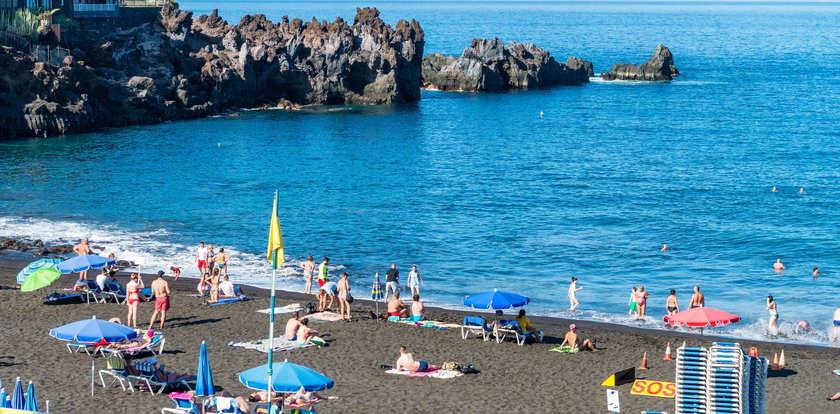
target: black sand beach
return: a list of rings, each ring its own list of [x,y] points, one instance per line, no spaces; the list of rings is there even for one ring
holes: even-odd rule
[[[546,343],[518,346],[512,342],[484,342],[474,337],[463,341],[459,329],[436,330],[364,318],[372,304],[358,299],[354,305],[354,322],[316,322],[314,326],[330,345],[320,349],[312,347],[275,353],[275,360],[287,360],[313,368],[335,380],[336,387],[323,393],[340,398],[318,404],[318,412],[384,413],[481,412],[588,413],[606,411],[606,388],[599,384],[615,371],[639,365],[643,353],[648,352],[650,370],[637,372],[640,378],[674,382],[674,362],[661,361],[666,343],[710,346],[714,337],[635,329],[625,326],[574,321],[584,336],[596,339],[601,353],[558,354],[547,349],[559,345],[570,321],[561,319],[532,317],[532,321],[546,333]],[[71,302],[47,304],[40,299],[51,291],[71,286],[76,276],[69,274],[44,291],[26,293],[0,289],[0,379],[9,391],[16,376],[35,381],[42,409],[44,400],[50,400],[51,413],[93,413],[107,411],[131,413],[155,413],[170,405],[168,397],[96,386],[96,396],[90,397],[90,359],[84,354],[68,354],[63,343],[48,336],[49,329],[85,318],[125,318],[125,305]],[[182,278],[173,286],[173,307],[165,328],[166,346],[159,360],[172,370],[196,372],[200,342],[206,340],[217,389],[243,395],[249,391],[238,382],[238,373],[266,362],[266,354],[253,350],[228,346],[229,342],[240,342],[267,338],[268,315],[256,312],[269,306],[266,290],[244,286],[244,292],[254,300],[219,306],[200,305],[201,299],[187,295],[194,292],[194,280]],[[788,366],[783,371],[771,371],[767,384],[768,413],[827,413],[840,411],[840,402],[825,401],[824,397],[840,391],[840,378],[830,372],[840,367],[837,349],[741,341],[742,347],[757,346],[761,356],[770,357],[784,348]],[[380,365],[394,365],[400,344],[408,347],[417,357],[437,364],[448,361],[474,365],[481,373],[450,379],[418,378],[385,374]],[[639,412],[643,410],[674,411],[674,399],[630,395],[631,384],[619,386],[622,412]],[[0,285],[12,286],[15,274],[28,262],[20,260],[0,260]],[[459,323],[464,314],[430,308],[430,319]],[[298,293],[278,292],[278,305],[309,302],[312,298]],[[152,311],[151,303],[140,303],[140,321],[148,321]],[[289,314],[278,315],[276,329],[280,336]],[[97,359],[97,369],[104,368],[104,361]],[[148,284],[154,277],[147,274],[144,279]],[[119,275],[121,282],[127,282],[126,274]]]

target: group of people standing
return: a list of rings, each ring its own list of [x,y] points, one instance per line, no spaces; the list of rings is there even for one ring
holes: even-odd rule
[[[330,280],[329,269],[329,258],[325,257],[317,266],[317,276],[316,272],[316,264],[312,255],[300,264],[303,272],[305,283],[304,293],[312,294],[313,282],[317,280],[318,288],[315,295],[318,300],[318,310],[322,311],[332,309],[335,302],[338,301],[338,311],[344,320],[352,321],[350,311],[353,298],[349,281],[349,276],[346,272],[342,272],[337,282]],[[386,278],[385,301],[388,302],[389,296],[398,296],[400,288],[399,281],[399,273],[396,264],[392,264],[386,272]],[[415,264],[408,275],[408,284],[415,301],[419,301],[420,288],[424,283]]]
[[[197,288],[200,295],[203,296],[209,292],[209,303],[217,303],[220,297],[236,297],[235,289],[228,275],[228,267],[231,259],[230,255],[226,253],[224,248],[219,248],[218,253],[214,251],[214,245],[209,245],[205,246],[205,242],[200,242],[195,255],[195,262],[200,274],[200,279]],[[180,269],[171,268],[176,275],[175,281],[180,273]]]

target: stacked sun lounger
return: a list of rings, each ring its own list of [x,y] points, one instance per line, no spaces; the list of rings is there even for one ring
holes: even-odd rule
[[[748,356],[749,365],[748,384],[748,414],[765,414],[765,397],[766,383],[768,368],[768,362],[767,358]]]
[[[707,373],[707,405],[709,413],[735,413],[739,414],[744,412],[744,401],[748,398],[745,373],[749,368],[742,349],[738,343],[721,343],[715,342],[711,348]]]
[[[676,414],[707,414],[707,380],[706,375],[709,363],[709,351],[702,347],[681,347],[677,349],[675,410]]]
[[[675,402],[677,414],[687,413],[764,414],[767,359],[745,355],[740,345],[736,343],[715,342],[710,349],[689,347],[677,349],[676,391]]]

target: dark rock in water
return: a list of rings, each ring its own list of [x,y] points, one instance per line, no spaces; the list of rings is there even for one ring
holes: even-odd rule
[[[557,62],[549,53],[532,44],[524,44],[512,42],[506,45],[498,38],[492,39],[473,39],[470,48],[465,49],[461,57],[446,56],[439,53],[423,57],[423,83],[425,87],[449,91],[475,92],[480,91],[497,91],[507,89],[525,89],[586,83],[591,75],[592,67],[591,62],[575,58],[568,59],[574,66]]]
[[[73,246],[69,245],[61,245],[47,246],[40,240],[31,241],[23,240],[18,240],[10,238],[0,237],[0,251],[10,250],[11,251],[26,252],[38,256],[48,256],[63,255],[71,253],[73,250]]]
[[[192,118],[247,107],[296,107],[303,104],[385,104],[419,100],[424,34],[418,22],[400,20],[395,27],[384,24],[377,9],[358,9],[352,25],[339,18],[332,23],[283,18],[282,22],[272,23],[262,15],[246,16],[236,25],[227,24],[216,12],[196,18],[166,1],[156,21],[103,36],[97,44],[73,45],[74,56],[68,56],[61,67],[38,62],[28,54],[5,49],[0,50],[0,139],[18,136],[45,136],[79,132],[104,127]]]
[[[680,74],[674,63],[673,56],[668,48],[660,44],[656,48],[649,60],[641,65],[637,65],[622,63],[613,65],[609,72],[601,74],[600,77],[606,80],[631,80],[654,81],[669,81]]]

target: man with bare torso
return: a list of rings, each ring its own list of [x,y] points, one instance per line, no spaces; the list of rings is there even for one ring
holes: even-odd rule
[[[428,364],[426,361],[419,360],[415,360],[412,353],[409,353],[405,347],[401,346],[399,349],[400,355],[396,363],[396,370],[407,370],[413,372],[422,372],[439,369],[439,367]]]
[[[157,279],[151,285],[152,292],[155,297],[155,309],[150,321],[149,330],[151,330],[159,313],[160,313],[160,318],[159,329],[163,329],[166,317],[166,313],[170,308],[170,290],[168,284],[165,280],[163,271],[159,271]]]
[[[228,266],[230,259],[230,255],[225,253],[224,248],[220,248],[219,253],[214,256],[213,260],[217,269],[226,276],[228,275]]]
[[[694,286],[694,293],[691,298],[689,305],[689,309],[700,307],[705,307],[705,299],[704,295],[700,291],[699,286]]]
[[[565,346],[570,346],[569,350],[573,351],[584,350],[588,349],[594,352],[598,351],[593,342],[589,339],[584,339],[580,341],[578,336],[577,329],[575,324],[571,324],[569,328],[570,330],[565,336],[564,340],[560,346],[561,348]]]
[[[89,240],[86,238],[74,246],[73,250],[78,256],[87,255],[91,254],[91,252],[89,244]],[[79,272],[79,279],[86,279],[88,270],[83,271]]]
[[[387,303],[387,310],[388,316],[395,316],[401,318],[408,318],[408,307],[399,299],[400,297],[399,291],[395,291],[391,298]]]

